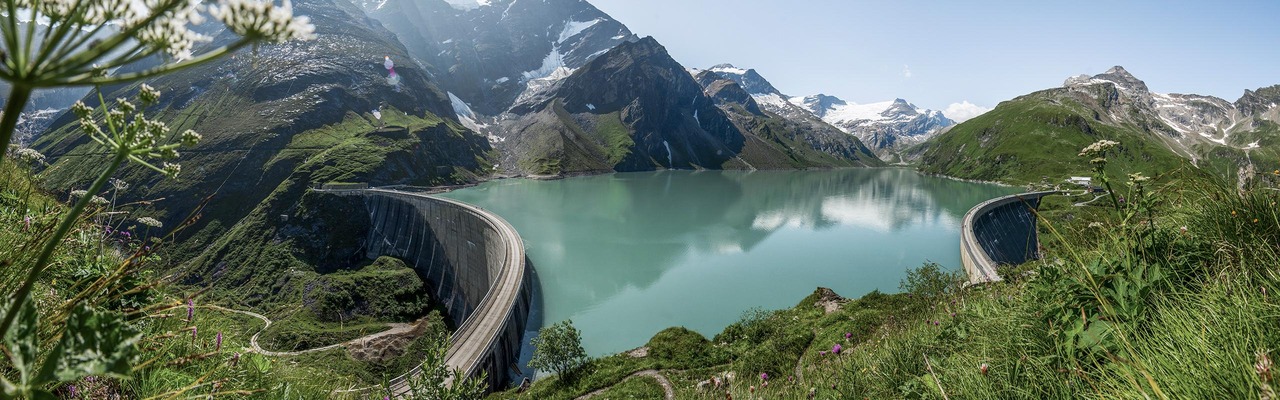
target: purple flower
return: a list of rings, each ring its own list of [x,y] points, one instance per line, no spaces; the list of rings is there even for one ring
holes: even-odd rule
[[[29,230],[32,222],[31,218],[28,214],[28,216],[24,216],[24,230]]]
[[[845,339],[847,340],[851,339],[852,335],[850,332],[846,332],[844,335]]]
[[[761,379],[761,380],[766,381],[768,380],[768,375],[767,373],[763,373],[760,375]]]
[[[194,312],[194,306],[193,299],[188,299],[187,306],[188,304],[187,312],[188,310],[188,321],[186,322],[190,322],[193,320]]]
[[[956,317],[956,313],[952,312],[954,313],[952,313],[949,315],[953,318]]]
[[[75,385],[69,385],[68,388],[68,394],[70,398],[75,398],[77,395],[77,389]]]
[[[842,346],[839,344],[837,344],[833,346],[832,351],[833,354],[840,354],[842,350]]]
[[[215,346],[215,351],[220,351],[220,349],[222,345],[223,337],[221,332],[216,333]]]
[[[821,352],[820,350],[820,355],[823,356],[827,355],[827,351],[823,350]]]
[[[127,238],[131,237],[131,236],[130,232],[126,231],[121,231],[120,234],[125,237]]]
[[[197,336],[198,331],[198,327],[197,326],[193,326],[192,329],[192,338],[193,342],[194,342]]]

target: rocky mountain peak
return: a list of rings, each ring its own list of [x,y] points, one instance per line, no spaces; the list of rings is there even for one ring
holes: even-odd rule
[[[713,66],[708,70],[719,74],[738,83],[741,87],[749,93],[756,96],[765,95],[777,95],[781,98],[786,98],[780,91],[754,69],[746,69],[737,67],[731,64],[726,63]]]
[[[818,95],[807,96],[802,99],[803,106],[813,112],[820,117],[825,117],[827,111],[839,106],[848,105],[845,101],[837,97],[823,94],[816,94]]]
[[[1122,66],[1116,66],[1109,69],[1104,73],[1092,76],[1082,75],[1066,79],[1063,87],[1080,87],[1098,84],[1110,83],[1114,85],[1119,89],[1140,94],[1146,94],[1150,93],[1149,89],[1145,83],[1133,75]]]
[[[1280,105],[1280,85],[1273,86],[1262,88],[1255,90],[1246,90],[1243,96],[1235,103],[1235,107],[1246,115],[1255,115],[1266,112]]]

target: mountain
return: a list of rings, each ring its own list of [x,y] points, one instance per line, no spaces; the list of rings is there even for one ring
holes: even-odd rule
[[[367,13],[397,35],[415,58],[425,64],[439,86],[481,115],[490,116],[501,114],[529,92],[543,89],[617,45],[638,39],[627,27],[585,1],[577,0],[381,0],[362,2]]]
[[[296,0],[296,13],[310,16],[317,29],[317,40],[270,45],[150,80],[149,84],[162,91],[162,102],[146,111],[150,117],[167,122],[179,131],[190,128],[205,136],[197,148],[182,150],[183,171],[178,180],[164,179],[144,168],[129,165],[116,175],[132,187],[119,193],[119,202],[150,201],[130,217],[153,216],[169,227],[178,227],[189,214],[202,216],[195,224],[180,232],[180,247],[167,249],[168,259],[183,261],[182,281],[225,288],[230,300],[256,306],[286,298],[319,273],[342,267],[348,260],[331,255],[323,246],[342,230],[303,222],[317,208],[305,206],[308,188],[339,182],[367,182],[373,185],[411,184],[428,185],[471,182],[492,172],[488,140],[460,125],[447,94],[432,83],[426,70],[413,61],[405,47],[392,34],[347,0]],[[100,149],[76,130],[78,124],[66,117],[36,142],[36,147],[56,161],[47,171],[48,186],[65,190],[83,188],[100,170]],[[104,88],[106,98],[132,97],[137,85]],[[234,35],[219,30],[211,46],[230,41]],[[394,62],[394,76],[386,67],[387,60]],[[97,104],[92,95],[85,103]]]
[[[852,104],[833,96],[820,94],[811,96],[791,98],[790,102],[802,107],[842,130],[856,136],[873,149],[884,159],[896,158],[902,159],[902,151],[911,146],[923,142],[956,123],[938,111],[921,109],[903,99],[865,104]]]
[[[501,168],[529,174],[550,174],[652,170],[661,168],[756,169],[861,166],[881,164],[871,154],[854,151],[860,144],[847,140],[845,148],[830,147],[820,151],[799,131],[791,131],[748,117],[739,119],[730,115],[705,93],[703,87],[650,36],[634,42],[626,42],[587,63],[562,81],[518,103],[503,116],[500,130],[509,134],[499,145],[505,156]]]
[[[739,68],[731,64],[720,64],[705,70],[734,82],[754,98],[755,102],[764,110],[801,123],[810,124],[812,119],[817,119],[846,133],[853,135],[870,148],[881,158],[886,160],[901,159],[899,152],[907,147],[921,142],[955,123],[937,111],[921,110],[903,100],[865,105],[851,105],[833,96],[819,95],[800,98],[794,98],[783,93],[754,69]],[[692,70],[695,75],[705,71]]]
[[[1080,149],[1100,139],[1114,140],[1122,144],[1112,163],[1120,171],[1159,174],[1188,163],[1224,177],[1235,178],[1251,168],[1273,169],[1280,160],[1280,111],[1276,106],[1280,85],[1248,92],[1235,103],[1214,97],[1189,94],[1166,94],[1151,92],[1145,83],[1119,65],[1101,74],[1068,78],[1061,87],[1040,91],[1002,103],[991,112],[957,126],[922,146],[921,162],[925,171],[964,178],[1015,182],[1056,181],[1070,175],[1088,175],[1088,162],[1075,155]]]

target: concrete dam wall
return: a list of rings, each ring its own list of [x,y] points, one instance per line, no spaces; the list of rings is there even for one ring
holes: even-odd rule
[[[471,378],[485,371],[490,390],[502,389],[510,380],[508,375],[517,362],[532,304],[532,275],[521,238],[507,222],[492,213],[470,205],[447,199],[412,193],[373,189],[360,191],[369,215],[370,227],[366,241],[368,258],[391,256],[404,260],[429,282],[432,297],[444,305],[457,329],[452,337],[445,364],[451,369],[461,370]],[[407,392],[406,375],[391,381],[397,395]]]
[[[1016,265],[1040,258],[1036,211],[1042,198],[1059,192],[1038,192],[1007,196],[987,201],[976,206],[965,215],[961,231],[961,260],[969,278],[968,285],[1002,281],[995,268],[1001,265]]]

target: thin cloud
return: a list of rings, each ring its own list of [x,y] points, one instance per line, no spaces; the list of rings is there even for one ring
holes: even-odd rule
[[[904,65],[903,69],[902,74],[904,78],[908,79],[912,78],[913,74],[909,66],[910,65]]]
[[[966,121],[991,111],[991,108],[984,107],[973,104],[966,100],[962,102],[949,105],[943,112],[944,115],[958,123]]]

